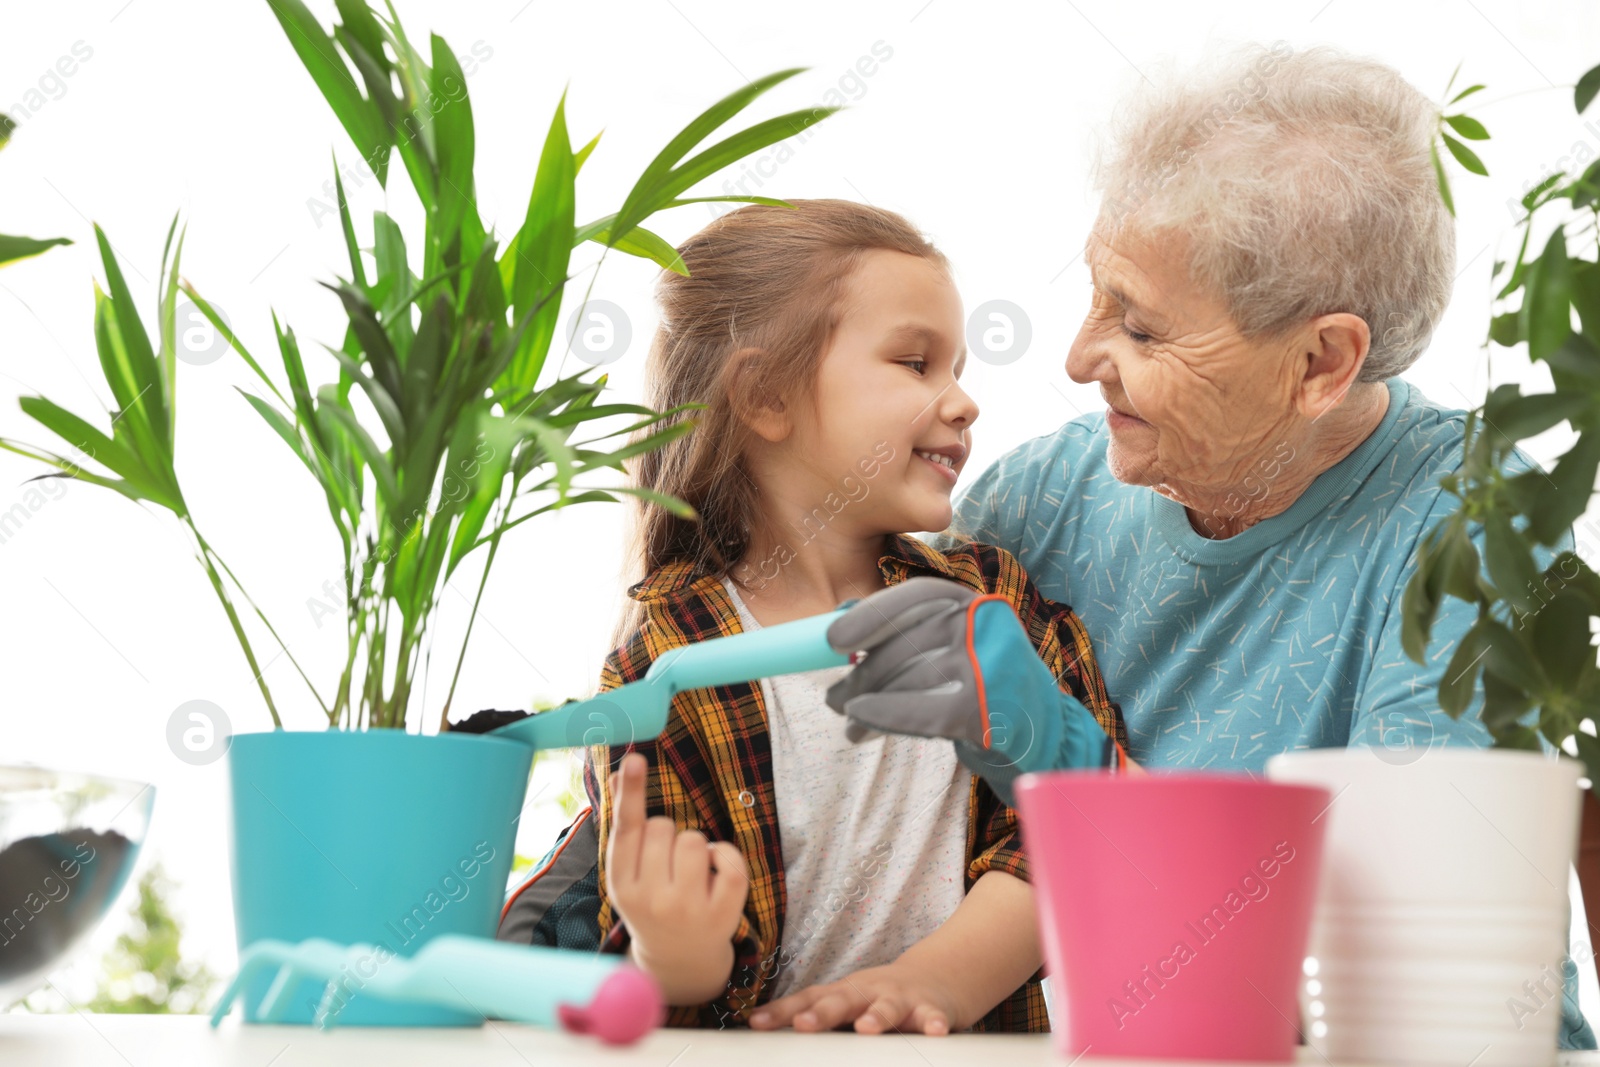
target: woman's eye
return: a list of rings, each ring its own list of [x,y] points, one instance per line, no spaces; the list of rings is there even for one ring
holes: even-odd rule
[[[1124,321],[1120,327],[1122,331],[1126,336],[1137,344],[1143,344],[1147,343],[1152,339],[1150,335],[1133,330]]]
[[[920,375],[925,372],[927,361],[922,359],[901,360],[902,365],[912,368],[914,372]]]

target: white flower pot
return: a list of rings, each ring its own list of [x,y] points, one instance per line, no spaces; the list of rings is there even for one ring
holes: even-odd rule
[[[1273,780],[1321,785],[1331,790],[1323,865],[1302,995],[1309,1043],[1332,1061],[1487,1067],[1547,1067],[1554,1062],[1561,1009],[1561,962],[1566,953],[1569,924],[1568,875],[1578,840],[1581,763],[1533,752],[1450,747],[1401,751],[1360,747],[1295,751],[1269,758],[1265,773]]]

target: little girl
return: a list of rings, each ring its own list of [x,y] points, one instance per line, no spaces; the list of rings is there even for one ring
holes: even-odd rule
[[[664,314],[650,354],[648,400],[657,409],[702,402],[695,431],[637,460],[636,484],[691,503],[695,520],[643,505],[630,606],[602,675],[602,690],[642,678],[655,658],[679,645],[821,614],[913,578],[933,576],[1011,605],[1044,668],[1120,743],[1126,737],[1076,614],[1040,596],[1009,553],[977,543],[943,554],[904,532],[944,530],[978,408],[957,383],[964,361],[962,308],[945,258],[899,215],[850,202],[823,200],[742,208],[718,219],[679,248],[690,275],[664,274],[657,289]],[[591,751],[584,775],[599,833],[598,936],[606,950],[625,951],[663,986],[676,1025],[881,1031],[1047,1030],[1035,913],[1015,813],[961,763],[949,740],[850,730],[825,698],[852,668],[843,668],[679,693],[658,740]]]

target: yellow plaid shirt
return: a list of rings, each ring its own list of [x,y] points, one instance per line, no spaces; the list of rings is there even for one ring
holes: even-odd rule
[[[625,952],[628,936],[606,897],[605,851],[612,823],[608,778],[628,750],[642,751],[648,759],[647,813],[671,816],[680,828],[697,828],[710,839],[734,842],[748,863],[751,887],[735,940],[735,968],[723,995],[704,1005],[672,1008],[667,1025],[717,1028],[746,1025],[748,1014],[770,998],[770,981],[783,961],[782,939],[786,898],[766,710],[758,682],[688,690],[675,696],[666,728],[659,738],[626,748],[592,747],[583,777],[598,821],[600,868],[599,934],[605,951]],[[878,566],[887,586],[922,574],[952,579],[976,591],[1003,595],[1016,609],[1042,659],[1065,691],[1079,698],[1125,752],[1126,734],[1119,708],[1110,700],[1083,624],[1069,607],[1044,599],[1009,552],[989,545],[965,544],[945,554],[910,536],[889,536]],[[672,564],[631,587],[628,595],[646,605],[644,625],[605,660],[601,691],[642,678],[656,657],[675,647],[741,631],[737,612],[718,575],[693,573],[688,564]],[[971,777],[965,890],[990,869],[1028,878],[1028,864],[1019,839],[1016,811],[1002,804],[981,777]],[[996,1031],[1048,1031],[1040,972],[985,1016],[974,1029]]]

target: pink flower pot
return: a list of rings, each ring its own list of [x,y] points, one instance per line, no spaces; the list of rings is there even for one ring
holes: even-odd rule
[[[1029,854],[1060,1050],[1070,1058],[1081,1055],[1279,1062],[1293,1061],[1299,1028],[1297,993],[1318,885],[1328,789],[1221,774],[1175,773],[1133,777],[1086,771],[1058,771],[1024,776],[1016,785],[1024,844]]]

